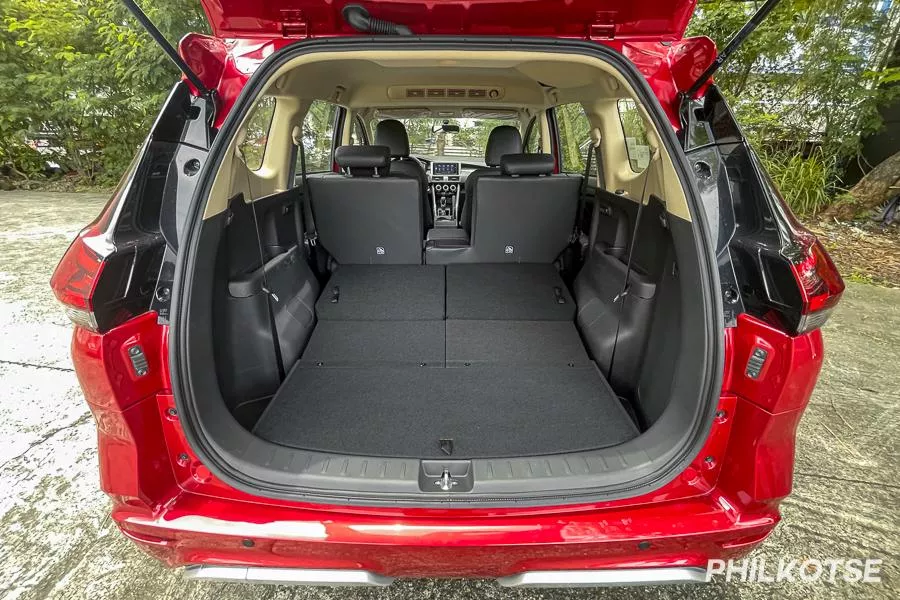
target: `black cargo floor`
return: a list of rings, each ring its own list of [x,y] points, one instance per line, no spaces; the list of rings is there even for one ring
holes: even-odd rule
[[[638,431],[601,374],[592,366],[557,367],[475,366],[454,368],[376,367],[299,367],[294,368],[253,431],[264,439],[284,445],[332,453],[389,457],[442,458],[441,440],[452,440],[453,458],[506,457],[574,452],[616,445],[637,437]]]

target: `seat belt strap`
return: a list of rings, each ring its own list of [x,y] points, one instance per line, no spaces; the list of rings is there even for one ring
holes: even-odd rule
[[[588,182],[590,175],[593,158],[599,147],[600,139],[599,129],[594,128],[591,132],[590,143],[587,150],[585,164],[578,199],[576,217],[571,239],[572,243],[578,243],[581,238],[582,232],[582,224],[584,208],[584,198],[587,192]],[[599,184],[599,173],[600,169],[598,167],[598,186]]]
[[[302,241],[307,251],[307,254],[311,256],[318,241],[317,231],[312,206],[307,174],[306,163],[305,150],[302,138],[302,130],[300,126],[296,126],[292,133],[293,142],[298,149],[300,161],[300,171],[302,194],[302,201],[304,232]]]

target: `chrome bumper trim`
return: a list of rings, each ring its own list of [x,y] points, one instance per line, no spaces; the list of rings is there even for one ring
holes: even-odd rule
[[[636,568],[632,569],[533,571],[498,578],[496,582],[505,587],[542,587],[546,588],[593,587],[702,583],[706,582],[706,570],[702,568]]]
[[[212,581],[241,582],[257,584],[301,585],[310,586],[386,586],[391,584],[394,578],[382,576],[363,570],[316,569],[215,566],[203,565],[187,566],[183,574],[186,579],[197,581]]]

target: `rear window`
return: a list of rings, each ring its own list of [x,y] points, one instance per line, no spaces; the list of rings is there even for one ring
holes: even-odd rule
[[[632,170],[637,173],[644,171],[649,164],[650,158],[650,150],[645,123],[641,114],[633,100],[621,99],[618,103],[618,110],[624,134],[629,162]]]
[[[323,101],[317,100],[312,102],[303,122],[303,134],[302,139],[305,153],[307,173],[328,172],[332,171],[332,155],[335,119],[338,109],[337,105]],[[300,173],[299,152],[296,167],[296,173]]]
[[[275,97],[268,96],[262,98],[253,111],[248,121],[245,137],[240,147],[247,166],[250,170],[257,171],[262,165],[275,108]]]
[[[566,173],[583,174],[590,145],[590,124],[583,107],[580,103],[571,103],[558,106],[555,111],[559,130],[562,160],[561,170]],[[596,175],[596,161],[592,161],[590,175]]]

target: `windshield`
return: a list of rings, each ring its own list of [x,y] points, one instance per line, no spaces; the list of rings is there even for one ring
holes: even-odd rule
[[[483,119],[459,118],[446,119],[424,118],[399,118],[406,128],[410,144],[410,154],[430,161],[445,160],[484,165],[485,148],[492,128],[502,125],[511,125],[519,129],[519,120],[514,118],[504,119],[497,118]],[[442,124],[455,125],[459,127],[459,132],[445,132],[441,130]]]

